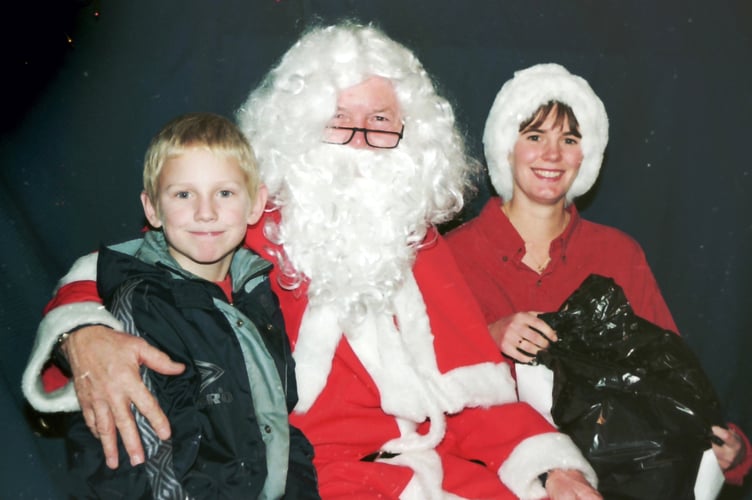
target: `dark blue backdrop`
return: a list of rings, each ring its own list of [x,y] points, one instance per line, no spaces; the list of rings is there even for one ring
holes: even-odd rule
[[[186,111],[206,110],[231,115],[249,91],[310,23],[349,17],[379,25],[394,38],[413,48],[454,106],[472,152],[481,157],[480,138],[486,114],[500,85],[517,69],[541,62],[558,62],[588,79],[605,104],[611,120],[611,138],[598,187],[579,203],[587,218],[623,229],[641,242],[681,331],[701,359],[724,404],[729,417],[752,435],[752,399],[748,394],[752,371],[746,355],[752,350],[752,167],[749,154],[752,141],[752,5],[746,0],[708,2],[636,0],[467,1],[245,0],[117,0],[96,2],[71,0],[16,6],[6,20],[6,80],[13,92],[7,93],[0,146],[0,274],[3,294],[0,303],[2,428],[7,449],[0,462],[3,498],[49,498],[63,475],[59,440],[37,437],[26,424],[19,381],[42,309],[56,281],[78,256],[106,243],[134,237],[143,224],[138,196],[142,156],[150,136],[169,118]],[[478,195],[462,217],[472,217],[489,193],[482,178]],[[748,488],[725,490],[724,498],[752,498]],[[63,40],[66,33],[74,39],[72,47]]]

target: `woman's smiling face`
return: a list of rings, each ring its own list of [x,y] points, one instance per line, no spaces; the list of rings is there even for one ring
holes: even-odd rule
[[[578,132],[571,128],[567,120],[557,122],[555,107],[540,125],[534,125],[538,120],[533,120],[533,124],[522,130],[510,155],[510,162],[513,171],[514,185],[514,196],[523,196],[535,202],[547,204],[554,204],[562,201],[577,176],[583,156]]]

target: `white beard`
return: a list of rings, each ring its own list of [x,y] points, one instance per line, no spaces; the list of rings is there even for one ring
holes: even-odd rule
[[[403,148],[385,151],[360,150],[338,145],[322,145],[306,155],[285,177],[286,187],[276,198],[281,202],[282,220],[274,239],[283,245],[290,267],[286,271],[292,282],[309,279],[308,298],[311,307],[330,304],[336,309],[343,327],[358,322],[368,312],[393,312],[391,299],[411,269],[417,246],[426,234],[427,226],[419,168]]]
[[[411,273],[417,247],[427,231],[417,166],[404,150],[372,151],[333,145],[322,145],[306,155],[284,176],[288,189],[276,196],[282,207],[282,219],[277,236],[295,273],[289,273],[293,280],[308,279],[308,305],[302,320],[294,353],[299,393],[298,411],[307,411],[326,384],[335,350],[343,333],[380,390],[382,407],[389,413],[417,422],[429,417],[436,421],[430,436],[418,437],[409,431],[411,447],[418,441],[435,444],[443,433],[444,416],[425,382],[438,376],[428,320],[421,294]],[[407,336],[399,332],[409,324]],[[392,363],[400,369],[389,368]]]
[[[427,213],[432,185],[427,179],[432,175],[421,171],[406,148],[386,151],[367,151],[326,144],[308,154],[284,173],[286,187],[273,195],[281,209],[282,221],[270,239],[283,246],[290,267],[281,269],[292,279],[291,289],[296,281],[309,280],[308,305],[302,318],[294,350],[299,401],[294,411],[301,413],[309,411],[326,386],[337,347],[344,334],[350,346],[379,389],[381,409],[396,418],[401,436],[382,444],[382,449],[399,453],[430,450],[440,442],[446,429],[445,413],[455,413],[465,406],[481,406],[515,399],[514,384],[505,364],[486,363],[468,369],[458,367],[443,375],[439,371],[433,344],[434,338],[422,293],[412,273],[416,252],[428,230]],[[417,426],[427,419],[432,423],[427,434],[417,433]]]

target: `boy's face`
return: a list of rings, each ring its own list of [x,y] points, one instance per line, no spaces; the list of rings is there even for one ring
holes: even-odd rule
[[[166,160],[159,176],[157,196],[158,211],[144,192],[141,196],[146,218],[153,227],[163,229],[170,253],[180,266],[198,276],[211,281],[220,281],[226,276],[234,252],[244,239],[248,224],[254,224],[259,220],[266,202],[266,190],[262,185],[255,200],[251,200],[247,190],[246,179],[235,158],[216,155],[206,149],[198,147],[189,149],[180,155]]]

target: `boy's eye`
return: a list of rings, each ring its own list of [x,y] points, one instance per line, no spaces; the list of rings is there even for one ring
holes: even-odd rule
[[[220,192],[220,196],[223,197],[229,197],[233,195],[233,192],[229,190],[221,190]]]
[[[185,191],[180,191],[175,194],[176,198],[185,199],[189,198],[190,194],[189,192]]]

